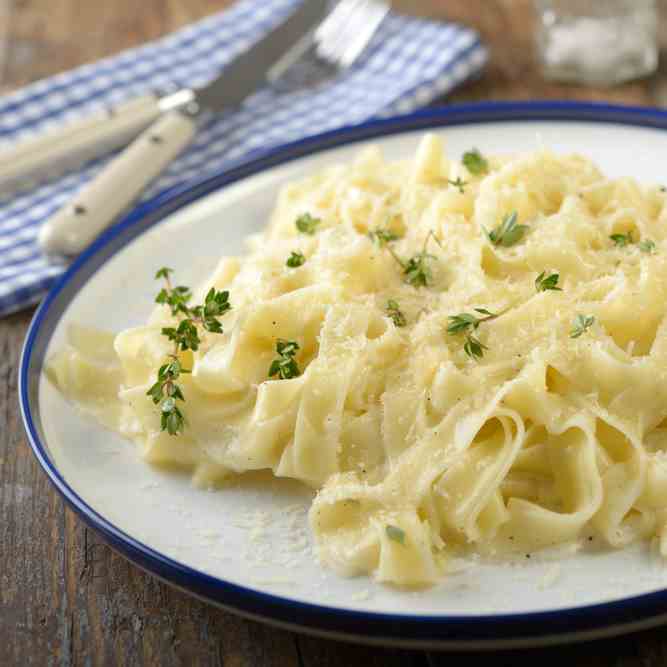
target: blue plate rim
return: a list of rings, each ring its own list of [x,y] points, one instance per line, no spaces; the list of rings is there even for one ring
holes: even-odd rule
[[[249,617],[314,634],[407,646],[466,648],[493,648],[588,639],[656,625],[667,620],[667,589],[641,594],[619,600],[549,611],[470,615],[420,615],[350,610],[303,602],[248,588],[204,573],[174,561],[121,531],[90,507],[61,476],[38,432],[30,394],[40,375],[42,360],[35,350],[43,351],[70,299],[110,256],[146,229],[174,211],[232,183],[287,162],[328,149],[379,137],[433,128],[483,123],[550,120],[610,123],[667,130],[667,112],[655,108],[566,101],[537,102],[490,102],[454,105],[376,120],[338,129],[267,150],[258,150],[219,172],[192,184],[176,186],[134,209],[100,237],[72,263],[39,306],[28,329],[20,361],[18,393],[24,427],[32,451],[46,475],[65,501],[86,523],[102,535],[113,548],[151,574],[198,597]],[[84,275],[82,286],[73,284]]]

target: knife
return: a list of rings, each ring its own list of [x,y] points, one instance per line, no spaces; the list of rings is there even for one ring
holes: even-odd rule
[[[329,0],[304,0],[288,18],[252,47],[232,61],[216,79],[200,89],[183,89],[163,100],[158,119],[140,134],[132,144],[110,162],[105,169],[79,192],[72,201],[45,223],[40,230],[39,243],[46,254],[71,256],[79,253],[104,229],[129,207],[140,194],[191,141],[196,133],[198,118],[206,111],[218,113],[238,106],[267,80],[270,70],[283,59],[293,45],[324,18]]]

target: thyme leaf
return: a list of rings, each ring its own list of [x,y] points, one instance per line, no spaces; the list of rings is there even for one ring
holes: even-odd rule
[[[577,338],[584,334],[595,322],[595,317],[591,315],[586,315],[578,314],[574,320],[572,328],[570,332],[570,338]]]
[[[517,224],[518,216],[516,211],[505,215],[501,223],[491,231],[487,231],[484,227],[484,232],[491,244],[495,246],[509,247],[519,242],[524,236],[529,226],[521,224]]]
[[[404,314],[400,309],[399,303],[392,299],[388,299],[386,306],[386,311],[388,315],[392,320],[396,327],[403,327],[407,325],[407,320]]]
[[[305,213],[296,218],[295,225],[299,232],[310,235],[314,235],[321,223],[321,219],[313,217],[309,213]]]
[[[542,271],[535,280],[535,285],[537,292],[548,291],[550,290],[555,291],[563,291],[559,286],[558,288],[559,277],[559,273],[548,274],[544,271]]]
[[[477,148],[473,148],[473,149],[464,153],[462,159],[462,163],[471,174],[476,175],[482,175],[487,173],[489,169],[488,161],[485,159]]]
[[[272,361],[268,374],[270,378],[277,375],[279,379],[291,379],[300,375],[300,371],[294,358],[300,346],[294,341],[290,341],[283,339],[278,339],[276,343],[276,350],[278,357]]]
[[[291,268],[296,268],[301,266],[305,263],[306,259],[302,253],[298,251],[292,251],[289,257],[286,262],[286,265]]]

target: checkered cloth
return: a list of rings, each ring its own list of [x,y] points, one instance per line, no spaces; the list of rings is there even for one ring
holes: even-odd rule
[[[430,21],[392,14],[384,21],[362,58],[349,70],[327,84],[317,88],[280,95],[267,87],[250,97],[240,110],[209,121],[199,132],[194,142],[144,194],[146,200],[177,184],[182,184],[215,172],[257,148],[265,148],[368,119],[415,110],[447,92],[482,69],[487,54],[474,31],[455,24]],[[24,138],[85,115],[100,105],[111,105],[171,84],[187,86],[204,84],[291,12],[299,0],[241,0],[228,10],[191,25],[149,45],[38,82],[0,99],[0,144]],[[102,158],[58,180],[0,203],[0,316],[38,302],[64,269],[41,255],[36,239],[39,226],[105,165]]]

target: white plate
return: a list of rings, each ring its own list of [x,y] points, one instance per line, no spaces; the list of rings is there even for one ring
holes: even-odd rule
[[[667,570],[646,544],[623,551],[596,550],[537,556],[514,563],[475,562],[431,589],[405,593],[363,578],[343,579],[321,568],[312,556],[306,518],[311,492],[293,483],[263,475],[248,475],[215,492],[193,488],[188,477],[153,469],[141,461],[133,445],[85,418],[61,398],[41,373],[44,358],[62,346],[66,325],[75,322],[116,331],[146,321],[156,288],[153,276],[158,265],[172,265],[183,284],[196,284],[210,273],[221,255],[242,252],[244,236],[264,226],[282,184],[333,162],[351,159],[362,141],[374,140],[390,158],[411,155],[424,128],[433,127],[445,137],[448,152],[457,156],[474,145],[486,153],[526,151],[545,145],[559,151],[578,151],[594,159],[609,176],[629,175],[652,182],[664,173],[663,160],[667,150],[667,116],[657,112],[589,105],[540,103],[458,107],[339,131],[281,149],[200,185],[145,205],[97,242],[74,265],[40,308],[28,335],[21,370],[21,397],[28,436],[41,465],[67,500],[120,551],[150,571],[183,588],[242,613],[311,632],[415,646],[468,647],[533,644],[597,636],[656,624],[667,605]]]

